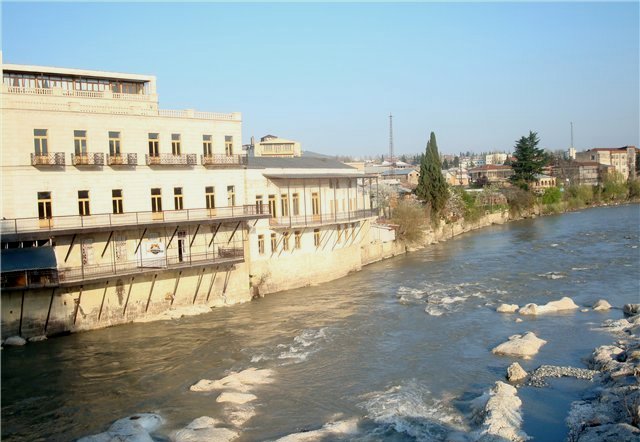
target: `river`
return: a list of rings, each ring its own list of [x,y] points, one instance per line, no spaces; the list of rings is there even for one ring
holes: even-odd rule
[[[367,266],[362,271],[329,283],[274,294],[256,301],[178,320],[126,325],[62,337],[2,351],[2,441],[65,441],[105,431],[114,420],[139,412],[156,412],[165,419],[157,440],[168,440],[168,434],[205,414],[241,431],[240,441],[272,440],[292,433],[320,428],[329,421],[357,418],[360,434],[343,439],[404,441],[443,440],[454,431],[469,431],[468,401],[504,377],[506,367],[517,359],[493,355],[490,350],[513,334],[532,331],[548,342],[532,360],[517,360],[528,372],[542,364],[582,366],[594,347],[616,340],[614,336],[597,328],[605,319],[622,317],[622,311],[565,313],[523,318],[523,322],[515,322],[516,315],[495,313],[499,303],[545,303],[567,295],[583,307],[603,298],[615,306],[640,301],[639,205],[594,209],[489,227],[409,254]],[[589,388],[589,382],[563,379],[546,388],[522,387],[524,431],[538,441],[563,440],[567,432],[563,420],[570,404]],[[216,402],[217,393],[190,392],[189,387],[201,379],[220,379],[230,372],[252,367],[273,369],[272,383],[258,386],[252,392],[258,398],[242,407]],[[241,414],[252,418],[238,424]]]

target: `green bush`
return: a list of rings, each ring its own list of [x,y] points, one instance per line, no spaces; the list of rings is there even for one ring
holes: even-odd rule
[[[605,176],[600,187],[602,200],[607,201],[613,201],[626,200],[627,198],[629,189],[624,178],[620,173],[615,172]]]
[[[542,197],[542,203],[546,205],[556,204],[560,202],[562,198],[562,193],[558,187],[551,187],[546,189]]]
[[[640,198],[640,180],[638,179],[631,179],[628,183],[628,195],[630,199],[633,199]]]
[[[584,207],[584,205],[588,205],[594,202],[594,198],[595,199],[593,186],[587,185],[573,185],[565,188],[565,197],[569,203],[572,200],[574,200],[572,204],[579,206],[574,208]]]

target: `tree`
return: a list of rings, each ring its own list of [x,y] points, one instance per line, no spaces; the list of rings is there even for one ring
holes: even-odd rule
[[[535,181],[535,175],[541,173],[543,168],[548,162],[548,156],[542,149],[537,147],[540,139],[537,137],[537,133],[530,131],[529,135],[521,137],[516,143],[514,154],[515,160],[512,165],[514,173],[511,178],[511,182],[518,183],[523,187],[527,189],[529,183]]]
[[[460,158],[458,156],[454,156],[453,163],[454,164],[452,164],[454,168],[458,168],[460,164]]]
[[[431,132],[429,141],[427,144],[426,151],[420,166],[420,175],[416,193],[419,198],[431,205],[432,210],[431,215],[435,218],[440,215],[446,203],[448,196],[448,190],[446,182],[442,174],[440,161],[435,134]]]
[[[407,163],[408,162],[407,159],[406,155],[403,154],[400,158],[400,161],[403,162]]]
[[[445,158],[442,164],[442,169],[445,170],[449,169],[450,167],[450,166],[447,159]]]

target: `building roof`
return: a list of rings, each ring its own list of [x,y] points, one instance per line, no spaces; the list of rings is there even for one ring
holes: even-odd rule
[[[273,136],[267,136],[261,138],[260,144],[293,144],[297,142],[292,140],[276,137],[270,138]]]
[[[16,248],[14,249],[2,249],[0,254],[2,265],[2,272],[12,272],[32,270],[43,269],[57,269],[57,263],[55,253],[52,247],[45,246],[45,247]]]
[[[264,173],[263,176],[270,179],[322,179],[345,178],[374,178],[378,175],[373,174],[351,173],[341,173],[321,172],[316,173]]]
[[[604,148],[595,148],[589,149],[585,152],[596,151],[594,152],[601,151],[607,151],[611,152],[616,151],[625,151],[630,148],[638,150],[635,146],[622,146],[624,147]]]
[[[278,157],[273,158],[267,157],[252,157],[248,157],[248,169],[255,169],[279,168],[302,169],[343,169],[356,170],[356,169],[332,158],[312,157],[305,156],[292,158]]]
[[[499,165],[491,164],[493,165],[484,165],[469,169],[470,173],[472,171],[493,170],[503,170],[512,169],[512,167],[511,166]]]
[[[398,169],[386,170],[382,172],[383,177],[384,176],[397,175],[408,175],[413,172],[418,173],[418,172],[411,168],[407,169],[403,169]]]
[[[75,76],[99,78],[104,78],[143,82],[155,82],[155,77],[156,76],[115,72],[80,69],[27,65],[11,64],[5,63],[1,66],[3,71],[25,72],[44,74],[54,74]]]

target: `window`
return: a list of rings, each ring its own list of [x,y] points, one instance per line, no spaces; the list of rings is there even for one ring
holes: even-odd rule
[[[47,155],[48,153],[47,129],[34,129],[34,143],[35,155]]]
[[[159,188],[152,188],[151,191],[151,198],[152,212],[162,212],[162,204],[161,189]]]
[[[284,251],[288,251],[289,249],[289,244],[290,232],[286,231],[288,232],[283,232],[283,239],[282,237],[283,245],[283,249]]]
[[[215,207],[215,190],[213,186],[208,186],[206,187],[205,188],[205,192],[206,208],[209,209],[214,209]]]
[[[179,134],[172,134],[171,136],[172,154],[175,155],[181,155],[181,135]]]
[[[320,213],[320,202],[319,195],[317,192],[313,192],[312,195],[312,214],[317,217]]]
[[[320,245],[320,230],[318,229],[314,229],[314,245],[317,247],[321,246]]]
[[[148,139],[149,155],[153,157],[158,157],[159,155],[159,134],[157,133],[149,133],[148,135]]]
[[[276,235],[277,234],[273,233],[270,235],[271,245],[271,252],[274,253],[276,252],[277,244]]]
[[[269,202],[268,200],[269,208],[269,214],[273,217],[277,216],[276,215],[276,204],[275,195],[269,195]]]
[[[231,156],[233,153],[233,137],[231,136],[225,136],[225,153],[227,156]]]
[[[286,194],[282,194],[281,197],[281,212],[283,217],[285,217],[289,216],[289,210],[288,195]]]
[[[121,156],[120,142],[121,144],[120,137],[120,132],[114,131],[108,131],[109,139],[109,152],[111,156]]]
[[[256,213],[258,214],[262,214],[263,212],[263,196],[261,195],[256,195],[256,203],[255,201],[256,207]]]
[[[227,186],[228,206],[230,207],[235,206],[235,186]]]
[[[74,139],[75,155],[82,156],[87,155],[87,141],[86,130],[74,130]]]
[[[122,190],[120,189],[113,189],[112,192],[112,198],[113,214],[122,214],[123,212],[123,201]]]
[[[174,190],[174,206],[175,210],[183,210],[183,195],[182,188],[180,187],[175,187]]]
[[[294,193],[292,196],[292,208],[293,214],[294,216],[298,216],[300,214],[299,195],[298,193]]]
[[[38,202],[38,215],[39,219],[48,219],[52,218],[52,207],[51,192],[37,192]]]
[[[301,247],[301,232],[299,231],[295,231],[294,234],[294,245],[295,249],[300,249]]]
[[[211,156],[212,154],[212,136],[210,135],[203,135],[203,152],[204,156]]]
[[[79,216],[90,216],[89,194],[89,190],[82,190],[78,192],[78,198]]]
[[[265,235],[258,235],[258,250],[259,254],[263,254],[265,253],[264,236]]]

